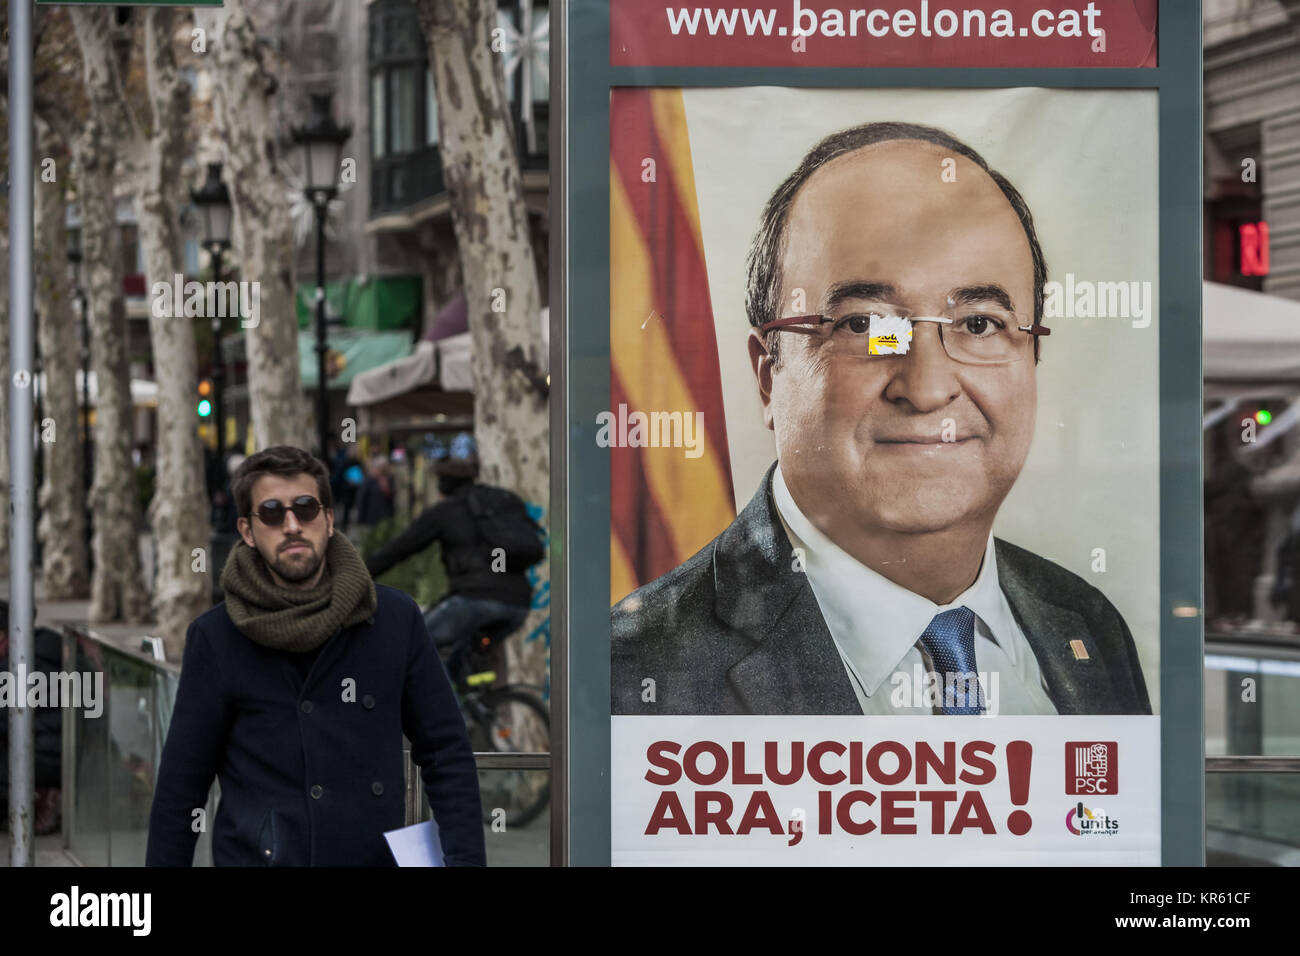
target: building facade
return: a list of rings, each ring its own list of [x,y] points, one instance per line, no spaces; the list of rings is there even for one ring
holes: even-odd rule
[[[1205,431],[1207,612],[1211,629],[1251,621],[1278,624],[1293,616],[1278,589],[1287,586],[1279,572],[1281,553],[1300,525],[1300,404],[1300,378],[1293,374],[1222,369],[1209,342],[1219,329],[1238,330],[1245,338],[1270,315],[1286,315],[1292,301],[1300,301],[1300,0],[1204,0],[1204,276],[1208,282],[1252,290],[1265,295],[1223,300],[1238,303],[1232,315],[1216,314],[1214,287],[1206,287],[1206,427]],[[1293,348],[1296,344],[1280,336],[1275,349]]]
[[[289,0],[268,21],[268,41],[287,65],[283,73],[284,153],[297,169],[302,163],[287,135],[292,126],[308,123],[312,101],[328,96],[334,120],[352,128],[343,156],[352,162],[356,181],[344,183],[330,210],[325,250],[326,297],[330,344],[345,357],[345,371],[330,380],[331,417],[336,422],[355,415],[346,402],[349,381],[357,374],[408,352],[397,333],[404,333],[410,346],[434,333],[434,319],[456,303],[461,287],[459,258],[439,153],[435,76],[414,5],[408,0]],[[498,0],[500,60],[517,128],[516,143],[544,302],[546,295],[549,224],[548,122],[549,116],[548,5],[534,0]],[[304,388],[314,392],[316,375],[312,350],[317,237],[310,207],[304,200],[293,205],[297,245],[297,283]],[[226,342],[226,361],[236,370],[243,364],[242,338],[234,333]],[[459,427],[466,427],[464,394],[446,400]],[[404,420],[412,428],[436,424],[437,403],[425,403],[430,414]],[[238,383],[233,389],[240,436],[246,435],[247,417],[240,409]],[[379,349],[378,335],[389,336],[389,345]],[[382,443],[402,435],[372,436]]]

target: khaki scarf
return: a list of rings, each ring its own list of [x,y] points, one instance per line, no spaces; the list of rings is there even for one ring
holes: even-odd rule
[[[377,606],[376,590],[365,566],[354,547],[344,534],[336,533],[328,539],[324,571],[317,586],[304,590],[283,588],[275,584],[258,550],[239,540],[226,562],[220,579],[227,611],[236,628],[255,643],[278,650],[300,653],[316,650],[341,629],[371,619]]]

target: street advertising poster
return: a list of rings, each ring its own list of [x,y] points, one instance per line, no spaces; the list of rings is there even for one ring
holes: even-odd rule
[[[637,80],[608,86],[608,406],[595,416],[595,443],[609,463],[609,860],[624,865],[1159,865],[1164,861],[1162,721],[1199,715],[1200,688],[1161,681],[1172,627],[1198,624],[1196,584],[1170,600],[1168,466],[1162,434],[1174,379],[1195,390],[1200,367],[1172,368],[1161,341],[1199,334],[1199,312],[1167,307],[1188,293],[1171,269],[1161,202],[1162,96],[1157,3],[1126,0],[1069,5],[1030,3],[739,4],[725,10],[614,0],[609,4],[610,60]],[[1186,508],[1181,516],[1196,550],[1199,514]],[[653,67],[672,67],[673,82],[658,82]],[[711,68],[697,83],[687,67]]]

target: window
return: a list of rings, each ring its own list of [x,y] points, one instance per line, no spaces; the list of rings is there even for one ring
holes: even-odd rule
[[[371,109],[372,157],[376,158],[384,155],[386,130],[385,115],[384,77],[381,73],[371,76]]]
[[[371,214],[407,206],[442,192],[443,184],[437,145],[437,118],[433,81],[423,37],[414,6],[407,0],[376,0],[369,8],[370,27],[369,50],[372,165]]]
[[[368,61],[370,76],[371,181],[371,215],[402,208],[443,192],[444,185],[438,148],[439,136],[435,81],[416,11],[410,0],[377,0],[369,5]],[[501,62],[506,72],[506,87],[516,134],[516,150],[524,170],[546,169],[549,108],[549,6],[533,0],[526,28],[522,26],[522,10],[519,0],[499,0],[498,23],[505,31],[507,48]],[[520,108],[526,85],[530,102],[526,108]]]
[[[549,103],[549,10],[547,6],[534,6],[532,13],[532,47],[534,52],[530,60],[532,91],[532,98],[534,103]]]
[[[513,104],[522,98],[525,72],[531,85],[530,95],[533,103],[549,103],[549,10],[546,5],[533,3],[530,27],[525,31],[521,25],[522,10],[509,0],[502,0],[498,7],[497,18],[498,25],[504,32],[506,48],[505,54],[506,88],[508,100]]]
[[[393,69],[389,74],[389,134],[388,153],[396,155],[412,152],[416,145],[416,129],[422,105],[417,99],[417,81],[419,65],[405,65]]]
[[[379,0],[370,7],[370,46],[372,156],[377,159],[408,154],[428,144],[425,136],[428,79],[421,81],[428,71],[427,56],[415,10],[408,0]]]
[[[1262,291],[1264,284],[1264,274],[1258,267],[1267,261],[1267,233],[1261,234],[1263,176],[1255,161],[1262,153],[1259,127],[1245,127],[1206,141],[1205,263],[1206,278],[1212,281]]]
[[[549,6],[534,0],[526,25],[523,6],[516,0],[500,0],[497,17],[498,27],[504,31],[505,45],[503,64],[508,102],[516,128],[516,151],[523,169],[545,169],[548,165],[549,88]],[[525,106],[522,102],[526,94],[529,101]]]
[[[122,275],[127,276],[136,275],[142,273],[141,258],[141,252],[138,239],[138,227],[134,224],[124,224],[119,227],[119,233],[122,257],[121,261]]]

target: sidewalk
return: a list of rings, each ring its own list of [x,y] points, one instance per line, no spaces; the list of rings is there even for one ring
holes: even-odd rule
[[[61,837],[57,834],[35,837],[35,866],[40,867],[73,867],[79,865],[64,853],[61,844]],[[0,831],[0,867],[9,867],[10,853],[10,833]]]
[[[90,600],[52,601],[45,598],[38,567],[33,585],[35,624],[60,632],[64,623],[76,623],[87,624]],[[137,653],[141,653],[140,638],[150,633],[153,625],[147,623],[135,625],[111,624],[94,625],[93,629],[114,646]],[[151,581],[154,570],[154,551],[152,537],[148,532],[140,531],[138,535],[138,548],[142,576],[146,582]],[[8,601],[10,581],[7,576],[0,576],[0,598]]]
[[[42,584],[38,577],[34,584],[34,609],[35,625],[61,632],[64,624],[75,623],[89,626],[108,643],[120,649],[142,654],[141,638],[152,633],[152,623],[134,624],[118,623],[87,625],[90,600],[73,600],[51,601],[44,598]],[[9,584],[8,578],[0,578],[0,595],[7,600]]]

